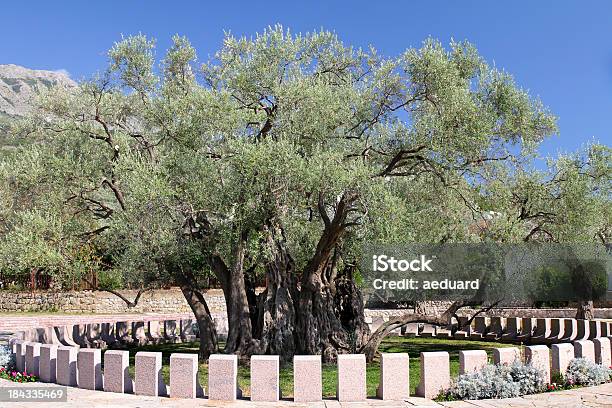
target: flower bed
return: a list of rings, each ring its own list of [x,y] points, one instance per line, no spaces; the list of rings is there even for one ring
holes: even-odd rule
[[[28,382],[34,382],[38,381],[38,377],[34,375],[25,372],[11,371],[6,370],[4,367],[0,367],[0,378],[12,381],[21,383]]]

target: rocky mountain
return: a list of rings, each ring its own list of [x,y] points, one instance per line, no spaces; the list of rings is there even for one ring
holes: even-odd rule
[[[15,141],[8,138],[7,125],[10,121],[23,116],[27,114],[34,104],[34,99],[39,92],[50,87],[59,86],[73,87],[77,85],[66,73],[55,71],[35,70],[29,69],[13,64],[0,64],[0,150],[5,151],[13,148]]]
[[[56,71],[34,70],[11,64],[4,65],[0,64],[0,116],[7,118],[24,116],[30,109],[33,103],[33,99],[37,93],[44,89],[59,85],[70,87],[76,86],[76,83],[63,72]]]

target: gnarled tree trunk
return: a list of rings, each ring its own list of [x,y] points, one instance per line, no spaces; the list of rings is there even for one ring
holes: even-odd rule
[[[296,350],[295,337],[295,320],[296,320],[294,299],[296,299],[297,291],[293,260],[286,250],[285,238],[282,228],[272,221],[266,222],[267,248],[272,251],[272,256],[265,266],[266,272],[266,290],[259,295],[257,305],[257,323],[254,329],[254,336],[259,342],[259,352],[279,355],[283,361],[290,361]]]
[[[218,350],[217,335],[215,325],[203,294],[198,290],[191,273],[188,272],[178,278],[179,284],[182,292],[186,300],[193,312],[199,328],[199,336],[200,340],[199,355],[199,360],[207,360],[210,355],[219,351]]]
[[[344,268],[341,274],[334,279],[334,301],[335,313],[338,317],[343,328],[348,331],[350,340],[352,344],[351,348],[358,350],[366,343],[370,335],[370,330],[368,325],[365,321],[363,298],[359,289],[355,283],[353,275],[355,267],[351,265]]]
[[[594,319],[594,308],[593,301],[580,301],[577,308],[576,318],[579,319],[591,320]]]
[[[251,350],[253,346],[252,327],[244,273],[244,262],[246,249],[247,231],[243,231],[237,244],[235,249],[234,260],[234,264],[229,270],[229,278],[227,284],[228,288],[224,288],[224,294],[226,298],[226,303],[229,307],[227,311],[228,319],[228,338],[226,343],[225,352],[237,354],[241,356],[247,356],[253,354]]]
[[[349,212],[354,211],[353,204],[358,196],[353,193],[344,193],[336,205],[334,216],[330,219],[323,201],[323,195],[319,196],[318,208],[325,226],[314,253],[307,265],[302,275],[296,325],[299,352],[307,354],[321,354],[324,361],[335,361],[338,354],[353,352],[355,347],[355,335],[344,328],[339,318],[335,312],[335,277],[337,269],[338,248],[342,237],[347,227],[352,224],[348,221]]]

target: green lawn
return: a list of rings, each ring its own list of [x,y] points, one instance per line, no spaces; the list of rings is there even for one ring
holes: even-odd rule
[[[459,359],[458,354],[459,350],[482,349],[486,350],[491,361],[492,349],[498,347],[511,347],[515,345],[490,342],[484,342],[453,340],[447,340],[431,338],[416,338],[390,337],[381,344],[380,351],[385,352],[407,352],[410,357],[410,384],[411,392],[413,396],[419,382],[420,376],[419,353],[426,351],[448,351],[450,355],[450,361],[451,377],[457,377],[459,368]],[[199,343],[187,343],[183,344],[164,344],[130,348],[130,373],[134,376],[134,358],[137,351],[157,351],[162,352],[163,360],[163,374],[165,381],[169,384],[169,359],[171,353],[197,353]],[[335,364],[323,365],[323,396],[328,397],[334,397],[336,393],[337,370]],[[293,373],[291,364],[287,364],[280,369],[280,380],[282,395],[287,398],[293,396]],[[379,373],[380,365],[378,359],[374,363],[367,365],[367,390],[368,396],[375,396],[379,380]],[[248,365],[240,362],[238,381],[244,396],[250,395],[250,371]],[[201,383],[205,388],[207,384],[207,364],[200,364],[199,375]]]

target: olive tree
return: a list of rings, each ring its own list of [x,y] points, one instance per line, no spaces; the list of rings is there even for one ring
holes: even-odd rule
[[[214,325],[201,289],[203,277],[211,275],[218,280],[225,296],[229,325],[225,351],[246,356],[256,353],[276,353],[287,359],[295,353],[322,354],[325,360],[333,360],[339,352],[364,351],[371,357],[391,326],[387,324],[371,337],[363,316],[363,300],[356,282],[363,243],[458,242],[482,240],[471,227],[483,217],[483,185],[512,174],[529,162],[539,141],[555,131],[555,119],[541,103],[516,86],[511,76],[488,65],[468,42],[451,42],[448,48],[431,39],[395,58],[381,56],[374,49],[362,50],[346,46],[333,34],[325,31],[296,36],[281,27],[273,27],[252,38],[227,36],[214,58],[198,66],[195,50],[185,38],[177,37],[158,65],[153,41],[141,35],[124,39],[111,47],[108,69],[72,91],[56,90],[43,97],[36,113],[16,129],[14,134],[41,140],[2,168],[3,197],[12,203],[2,235],[5,247],[22,228],[55,251],[66,243],[95,251],[95,261],[60,251],[63,264],[56,270],[69,270],[75,258],[105,272],[108,281],[148,288],[170,283],[180,286],[200,325],[202,359],[218,349]],[[26,217],[35,211],[54,232],[53,238]],[[437,323],[448,319],[463,303],[440,315],[426,318]],[[25,260],[2,267],[20,270],[31,265]],[[255,293],[256,279],[266,280],[265,291]]]

